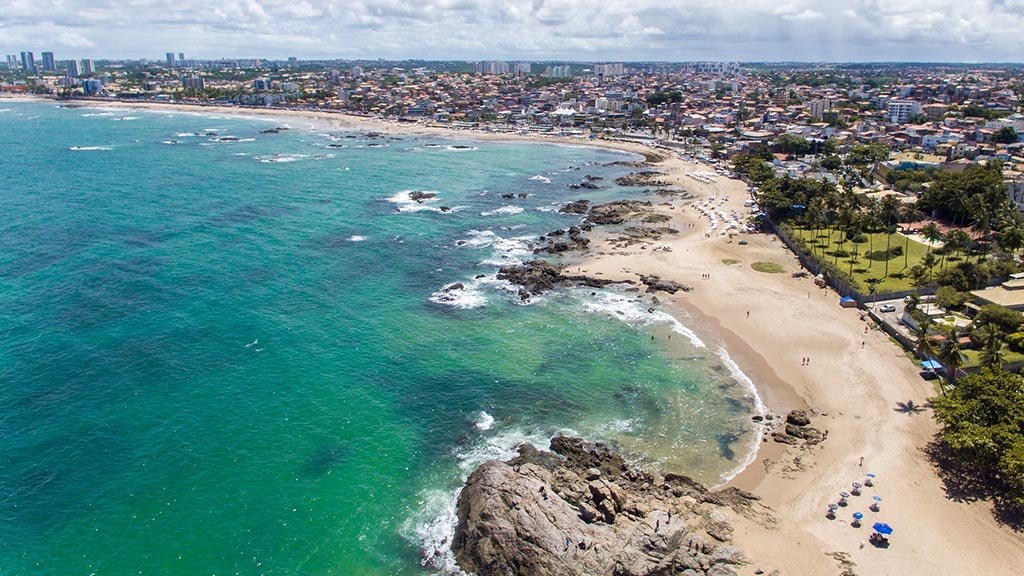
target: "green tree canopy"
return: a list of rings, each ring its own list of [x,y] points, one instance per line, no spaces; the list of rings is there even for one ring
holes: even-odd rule
[[[941,426],[941,437],[962,465],[977,467],[988,473],[1006,488],[1010,497],[1019,504],[1024,504],[1024,377],[999,370],[985,369],[979,373],[961,378],[956,386],[946,396],[933,399],[934,414]]]

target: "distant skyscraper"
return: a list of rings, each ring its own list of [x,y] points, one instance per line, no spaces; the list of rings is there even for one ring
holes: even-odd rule
[[[99,93],[102,88],[102,83],[97,79],[89,79],[82,81],[82,85],[83,91],[85,95],[94,95]]]
[[[79,60],[73,59],[67,61],[67,71],[66,76],[69,78],[76,78],[81,75],[79,64]]]
[[[184,66],[185,64],[185,56],[183,52],[179,52],[178,55],[178,61],[180,66]]]
[[[42,52],[41,54],[43,65],[43,69],[47,71],[56,71],[56,63],[54,59],[54,54],[51,52]]]
[[[35,69],[35,65],[34,56],[32,52],[21,52],[20,55],[22,68],[32,73]]]
[[[10,54],[6,56],[7,67],[12,70],[18,68],[18,60],[16,55]]]
[[[90,59],[83,59],[82,62],[82,74],[87,75],[91,75],[96,73],[96,69],[95,65],[94,60]]]
[[[295,57],[289,57],[288,60],[288,66],[289,68],[293,68],[297,66],[297,58]]]
[[[169,68],[170,67],[175,67],[176,63],[175,54],[172,52],[167,52],[166,55],[166,62]]]

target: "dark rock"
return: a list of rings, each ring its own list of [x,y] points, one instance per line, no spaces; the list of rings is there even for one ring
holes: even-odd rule
[[[798,426],[806,426],[810,424],[810,419],[804,410],[798,409],[790,411],[786,418],[786,423]]]
[[[563,213],[582,214],[588,213],[590,201],[586,200],[577,200],[560,207],[559,212]]]
[[[427,200],[435,197],[438,195],[436,193],[421,191],[414,191],[410,193],[410,199],[418,203],[422,203]]]

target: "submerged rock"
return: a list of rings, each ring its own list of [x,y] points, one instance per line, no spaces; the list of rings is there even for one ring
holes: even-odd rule
[[[719,495],[687,477],[674,474],[657,476],[629,466],[617,452],[603,443],[589,444],[578,438],[560,436],[552,439],[550,453],[526,444],[520,447],[518,456],[507,462],[487,461],[471,474],[458,498],[458,523],[451,548],[461,569],[480,576],[587,574],[597,576],[655,576],[676,574],[728,576],[736,574],[733,567],[744,562],[743,554],[731,543],[733,531],[727,500],[735,500],[748,508],[756,505],[757,497],[733,488]]]

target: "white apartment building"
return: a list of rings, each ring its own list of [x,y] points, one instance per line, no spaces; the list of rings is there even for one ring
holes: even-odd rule
[[[906,123],[913,117],[921,112],[921,103],[911,100],[890,100],[887,104],[887,112],[891,123],[901,124]]]

